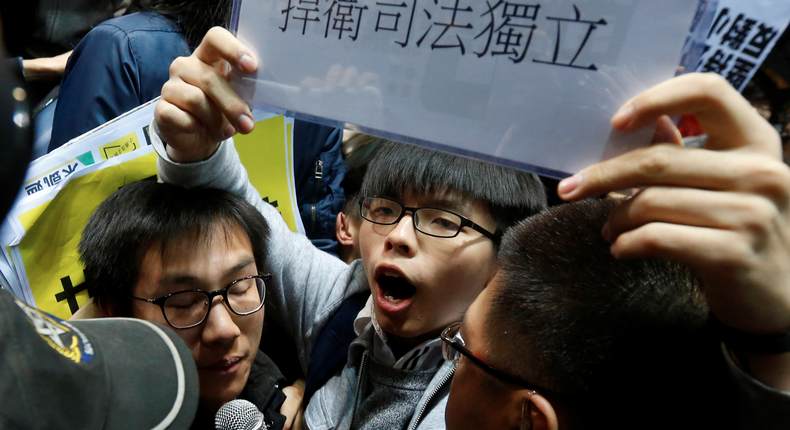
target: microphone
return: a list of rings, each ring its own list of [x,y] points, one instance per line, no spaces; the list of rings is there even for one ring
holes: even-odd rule
[[[255,405],[246,400],[237,399],[229,402],[222,406],[218,411],[215,417],[215,428],[218,430],[268,430],[270,426],[265,423],[263,413],[260,412]]]

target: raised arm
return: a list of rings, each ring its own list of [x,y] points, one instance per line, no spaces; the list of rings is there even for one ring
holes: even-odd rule
[[[216,27],[209,31],[201,44],[190,57],[178,58],[170,68],[171,79],[162,88],[162,98],[155,109],[153,143],[160,156],[157,169],[161,180],[187,187],[211,187],[224,189],[240,195],[260,210],[270,226],[269,249],[264,270],[272,275],[272,282],[268,286],[272,299],[267,299],[267,310],[278,319],[296,342],[302,366],[306,368],[315,338],[333,310],[344,298],[367,288],[363,272],[315,248],[305,236],[290,231],[277,210],[262,201],[258,193],[250,183],[230,138],[237,131],[244,133],[252,131],[254,124],[249,108],[234,91],[227,79],[230,72],[225,63],[247,72],[254,71],[258,64],[247,49],[225,30]]]
[[[170,80],[162,87],[162,98],[155,110],[155,117],[161,136],[168,145],[167,152],[172,160],[179,163],[189,163],[205,160],[217,150],[220,142],[233,136],[237,131],[246,134],[253,130],[254,124],[251,111],[231,87],[228,79],[233,67],[245,72],[254,72],[258,65],[251,52],[226,30],[216,27],[210,30],[191,56],[177,58],[170,67]]]
[[[628,102],[611,121],[615,128],[626,130],[642,127],[665,115],[695,114],[709,137],[704,149],[687,148],[677,144],[658,144],[592,166],[560,183],[558,191],[562,198],[574,200],[629,188],[645,188],[614,211],[602,233],[612,244],[612,253],[618,258],[656,257],[672,259],[693,267],[704,282],[705,292],[713,315],[733,333],[745,334],[745,339],[756,339],[751,335],[765,335],[763,344],[789,339],[790,327],[790,168],[782,163],[780,139],[775,130],[720,76],[712,74],[691,74],[676,78],[650,89]],[[770,387],[790,392],[790,353],[766,353],[725,336],[725,343],[745,360],[744,367],[755,378]]]

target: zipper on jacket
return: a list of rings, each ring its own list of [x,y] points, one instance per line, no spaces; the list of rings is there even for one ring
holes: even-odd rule
[[[423,405],[418,414],[413,426],[412,425],[411,430],[416,430],[428,406],[436,395],[442,388],[453,376],[459,363],[455,362],[452,369],[447,373],[436,387],[432,391],[427,400]]]
[[[315,179],[319,179],[318,180],[322,179],[323,175],[323,161],[319,159],[316,161],[315,174]]]
[[[311,226],[310,231],[315,233],[316,225],[316,206],[318,202],[319,194],[321,188],[324,169],[324,164],[321,159],[317,159],[315,165],[315,172],[314,177],[316,181],[316,185],[313,194],[312,198],[311,211]]]
[[[361,382],[364,372],[368,352],[366,349],[363,353],[359,370],[359,374],[357,380],[357,385],[354,399],[354,403],[351,417],[349,425],[348,430],[352,430],[357,408],[360,394],[361,390]]]
[[[275,396],[276,396],[277,392],[280,388],[278,383],[276,381],[273,387],[274,389],[268,394],[266,399],[263,405],[268,406],[273,401]],[[272,420],[267,421],[265,414],[264,413],[262,423],[262,430],[268,430],[272,428],[274,424]],[[262,413],[263,415],[263,411],[259,411]]]

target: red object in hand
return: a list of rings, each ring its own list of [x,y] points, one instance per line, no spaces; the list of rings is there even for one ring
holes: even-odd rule
[[[682,115],[678,128],[680,132],[682,137],[699,136],[705,134],[700,125],[695,115],[691,114]]]

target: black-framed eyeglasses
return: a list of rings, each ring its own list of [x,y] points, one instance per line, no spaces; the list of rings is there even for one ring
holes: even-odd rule
[[[406,212],[411,212],[414,226],[417,231],[430,236],[444,238],[456,237],[463,227],[469,227],[498,243],[501,236],[498,231],[493,233],[476,224],[464,216],[442,209],[425,207],[421,208],[406,206],[393,200],[381,197],[368,197],[359,199],[360,215],[366,220],[378,225],[393,225],[398,223]]]
[[[461,322],[456,322],[447,327],[441,334],[442,343],[442,351],[444,359],[450,361],[458,360],[459,355],[463,355],[490,375],[502,381],[509,383],[531,390],[560,396],[562,395],[514,376],[508,374],[495,368],[485,360],[474,353],[465,347],[465,343],[460,333]]]
[[[132,298],[154,304],[159,306],[167,323],[175,329],[187,329],[200,325],[208,317],[214,297],[221,295],[228,309],[235,314],[242,316],[253,314],[261,309],[265,301],[266,292],[265,281],[272,277],[268,274],[263,274],[245,277],[234,281],[224,288],[210,293],[199,289],[179,291],[154,299],[149,299],[132,296]]]

